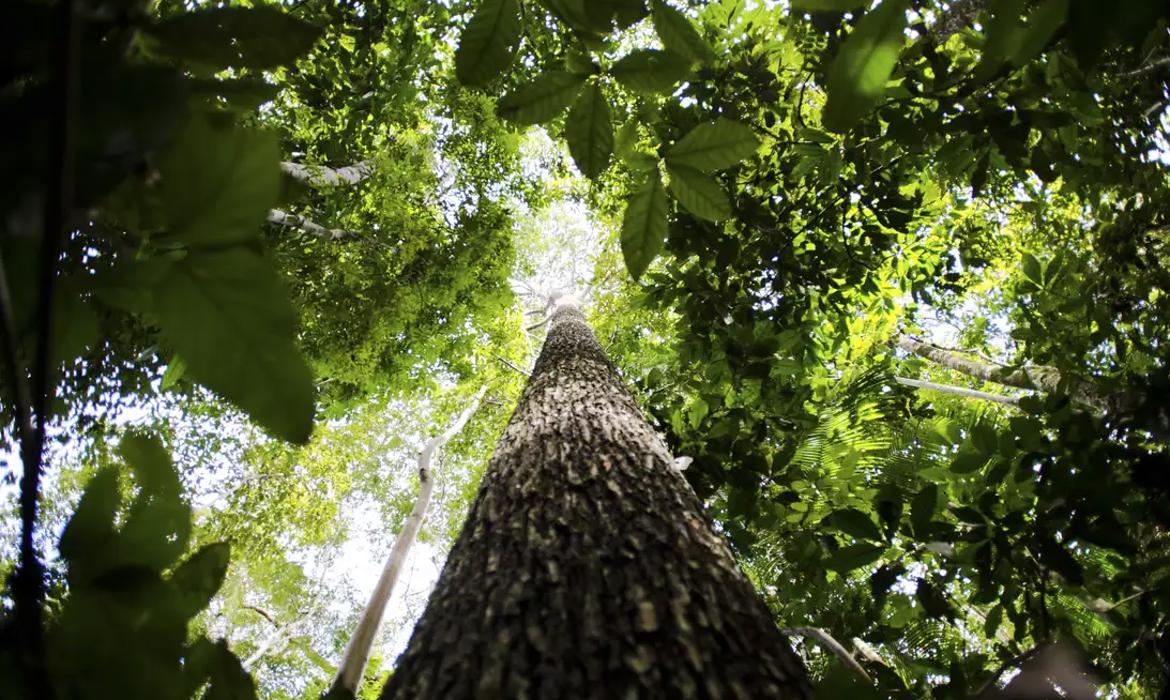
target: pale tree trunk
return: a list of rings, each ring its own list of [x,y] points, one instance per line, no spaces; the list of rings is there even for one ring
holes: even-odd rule
[[[312,187],[323,187],[358,184],[368,178],[374,171],[374,160],[368,159],[355,164],[338,168],[334,168],[318,165],[308,165],[282,161],[281,166],[283,171],[290,176]]]
[[[1110,399],[1089,383],[1079,382],[1063,387],[1063,378],[1057,369],[1045,366],[1037,366],[1012,368],[988,363],[905,336],[898,336],[897,347],[937,364],[981,380],[1012,387],[1049,393],[1067,393],[1073,400],[1088,406],[1099,412],[1104,412],[1112,408]]]
[[[279,209],[273,209],[268,212],[267,220],[271,223],[300,230],[313,236],[327,240],[336,241],[357,238],[354,234],[348,231],[340,229],[328,229],[304,217],[289,213]]]
[[[408,646],[383,690],[382,698],[406,700],[492,698],[803,698],[811,696],[804,668],[737,564],[725,540],[710,527],[700,502],[673,464],[667,447],[643,417],[577,309],[566,303],[554,311],[548,336],[520,402],[483,476],[479,493]]]
[[[388,602],[392,594],[397,580],[427,512],[434,486],[431,474],[431,462],[438,451],[464,428],[480,404],[487,389],[486,384],[478,392],[447,430],[427,441],[418,456],[419,491],[411,512],[404,523],[364,612],[344,652],[333,685],[325,697],[353,698],[356,694]]]

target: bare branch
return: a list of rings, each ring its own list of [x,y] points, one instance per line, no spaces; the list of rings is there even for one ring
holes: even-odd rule
[[[355,164],[338,168],[332,168],[320,165],[309,165],[290,162],[282,162],[281,167],[284,172],[294,178],[312,187],[326,187],[342,185],[355,185],[368,178],[374,172],[374,162],[371,158]]]
[[[325,240],[338,241],[358,238],[354,233],[341,229],[328,229],[306,218],[277,209],[272,209],[268,214],[267,221],[274,224],[296,229]]]
[[[1018,406],[1020,397],[1008,396],[948,385],[940,384],[932,382],[895,376],[894,380],[898,383],[903,385],[921,389],[926,389],[964,397],[996,402],[1008,405]]]
[[[849,652],[826,631],[820,628],[812,627],[796,627],[792,628],[786,628],[781,631],[787,635],[814,639],[836,656],[853,672],[870,684],[874,684],[873,679]]]

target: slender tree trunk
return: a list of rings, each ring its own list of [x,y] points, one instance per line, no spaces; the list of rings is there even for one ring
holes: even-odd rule
[[[517,698],[803,698],[810,694],[802,665],[736,563],[724,539],[711,528],[694,493],[677,470],[664,443],[642,416],[578,310],[567,303],[555,310],[545,345],[517,408],[487,468],[477,498],[409,644],[381,697],[403,700]]]
[[[289,162],[282,162],[281,167],[284,172],[312,187],[323,187],[343,185],[355,185],[366,179],[374,172],[374,160],[365,160],[355,164],[338,168],[331,168],[319,165],[308,165]]]
[[[266,219],[271,223],[297,229],[319,238],[336,241],[357,238],[354,234],[348,231],[340,229],[328,229],[304,217],[289,213],[279,209],[271,209]]]
[[[897,340],[898,347],[937,364],[978,379],[1007,386],[1049,393],[1067,393],[1074,400],[1102,412],[1110,409],[1110,400],[1095,387],[1085,382],[1079,382],[1063,388],[1063,378],[1057,369],[1045,366],[1037,366],[1012,368],[992,364],[904,336],[899,336]]]
[[[897,383],[915,388],[931,390],[964,397],[996,402],[1008,405],[1019,405],[1019,397],[996,394],[966,388],[895,376],[894,379]]]
[[[485,384],[448,429],[427,441],[417,458],[420,486],[416,501],[397,538],[367,606],[345,650],[333,684],[326,697],[355,697],[388,602],[393,592],[398,577],[427,512],[434,486],[431,476],[431,462],[438,450],[462,430],[477,409],[486,391]]]

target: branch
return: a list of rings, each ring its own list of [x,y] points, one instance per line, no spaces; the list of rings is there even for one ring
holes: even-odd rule
[[[281,162],[281,168],[286,174],[312,187],[328,187],[342,185],[355,185],[367,179],[374,172],[374,162],[371,158],[355,164],[338,168],[331,168],[320,165],[308,165],[289,162]]]
[[[920,389],[926,389],[964,397],[997,402],[1008,405],[1018,406],[1020,398],[1008,396],[926,381],[895,376],[894,380],[900,384]]]
[[[853,672],[870,684],[874,684],[873,679],[848,651],[827,632],[823,629],[814,627],[796,627],[781,629],[782,633],[792,636],[798,636],[814,639],[836,656]]]
[[[508,360],[498,355],[492,354],[496,359],[507,367],[527,377],[531,377],[531,373],[517,366]]]
[[[428,440],[418,456],[418,467],[420,486],[411,512],[404,523],[365,610],[344,652],[333,683],[324,697],[355,697],[387,605],[408,553],[417,535],[428,508],[434,485],[430,475],[430,464],[437,451],[463,429],[482,401],[487,389],[486,383],[451,425],[442,433]]]
[[[351,232],[340,229],[328,229],[304,217],[296,215],[277,209],[273,209],[268,213],[267,221],[274,224],[297,229],[314,236],[325,240],[338,241],[358,238]]]
[[[1125,78],[1129,78],[1138,77],[1155,71],[1165,66],[1170,66],[1170,56],[1166,56],[1134,70],[1126,72],[1120,73],[1118,77]]]

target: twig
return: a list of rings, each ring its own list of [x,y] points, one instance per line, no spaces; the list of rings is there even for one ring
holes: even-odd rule
[[[517,366],[508,360],[498,355],[493,354],[494,357],[500,362],[509,368],[527,377],[531,377],[531,373]]]
[[[1041,647],[1037,646],[1005,661],[994,671],[992,676],[979,688],[974,697],[978,700],[985,697],[989,690],[993,688],[998,680],[1007,670],[1016,666],[1021,665],[1037,653]]]
[[[1120,73],[1118,77],[1123,78],[1129,78],[1138,77],[1145,74],[1153,72],[1164,66],[1170,66],[1170,56],[1167,56],[1135,69],[1131,71]]]
[[[853,672],[870,684],[874,684],[873,679],[851,654],[824,629],[813,627],[794,627],[781,630],[784,634],[814,639],[836,656]]]
[[[996,402],[1008,405],[1019,406],[1019,397],[1008,396],[948,385],[896,376],[893,381],[903,385],[915,388],[932,390],[944,393],[965,397]]]

